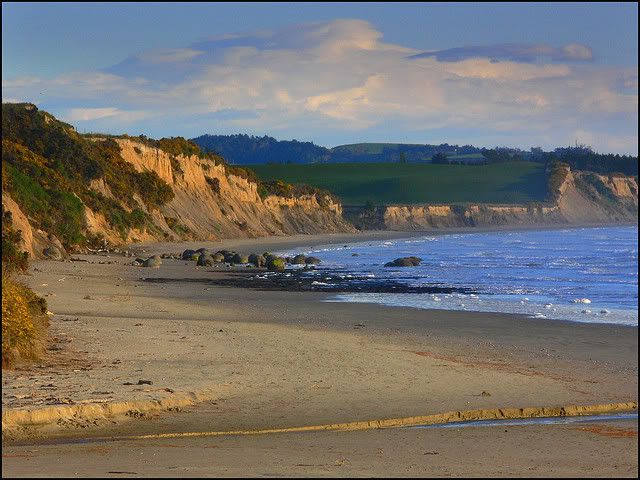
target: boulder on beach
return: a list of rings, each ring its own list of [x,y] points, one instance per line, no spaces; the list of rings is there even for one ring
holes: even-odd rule
[[[145,260],[142,264],[143,267],[150,267],[155,268],[159,267],[162,263],[161,257],[158,255],[154,255]]]
[[[265,258],[261,255],[255,254],[251,254],[248,258],[248,262],[259,268],[265,266],[266,262]]]
[[[285,268],[286,263],[284,258],[275,256],[271,256],[267,259],[266,263],[267,269],[271,271],[283,271]]]
[[[182,260],[192,260],[196,252],[195,251],[191,249],[188,249],[183,251],[182,256],[181,255]]]
[[[203,254],[202,256],[201,254],[197,262],[197,266],[213,266],[214,262],[214,259],[212,255],[208,254]]]
[[[61,260],[63,259],[63,255],[59,248],[55,246],[52,245],[47,247],[43,250],[43,255],[47,258],[53,260]]]
[[[294,256],[291,262],[293,264],[303,265],[305,264],[306,256],[302,254],[299,254]]]
[[[223,253],[224,257],[224,261],[227,263],[233,263],[234,256],[238,253],[237,252],[224,250],[220,252]]]
[[[237,264],[242,264],[249,263],[248,256],[237,253],[232,257],[232,262],[230,263]]]
[[[392,261],[385,264],[384,267],[408,267],[417,266],[421,263],[422,259],[414,256],[409,256],[411,257],[406,257],[398,258]]]
[[[321,261],[320,259],[316,257],[311,256],[306,258],[304,263],[307,265],[316,265],[321,263]]]
[[[223,254],[219,252],[216,252],[212,257],[215,263],[223,263],[225,260],[225,258]]]

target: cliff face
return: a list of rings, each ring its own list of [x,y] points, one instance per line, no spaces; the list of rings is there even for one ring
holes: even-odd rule
[[[342,206],[331,196],[319,193],[286,197],[273,194],[260,195],[256,182],[230,172],[226,166],[198,156],[172,155],[158,148],[128,139],[115,139],[120,150],[120,157],[140,172],[153,171],[172,188],[174,195],[172,200],[157,208],[150,208],[138,194],[133,195],[138,210],[147,215],[150,220],[144,227],[130,229],[125,237],[103,214],[83,203],[87,232],[102,237],[111,245],[142,241],[191,239],[196,240],[212,240],[223,238],[344,232],[356,230],[342,218]],[[2,201],[4,210],[11,212],[15,228],[22,231],[23,247],[33,257],[41,257],[43,248],[53,244],[62,249],[60,241],[48,232],[37,228],[35,223],[8,192],[3,190]],[[106,181],[102,178],[88,182],[89,189],[118,204],[130,213],[133,208],[114,195]]]
[[[328,196],[319,197],[315,194],[287,198],[275,195],[269,195],[263,198],[258,192],[258,185],[252,181],[228,172],[224,165],[215,165],[211,161],[194,156],[173,156],[159,149],[126,139],[117,139],[122,157],[139,171],[154,170],[173,190],[176,197],[158,210],[151,212],[155,224],[169,239],[178,239],[185,236],[195,239],[210,240],[218,238],[253,237],[276,235],[327,233],[353,231],[353,227],[343,220],[341,205]]]
[[[367,212],[359,211],[346,211],[345,215],[357,225],[369,228],[381,228],[395,230],[422,230],[435,228],[484,227],[507,225],[630,223],[637,223],[638,207],[638,185],[635,177],[615,176],[607,176],[586,172],[572,172],[566,168],[563,180],[559,187],[559,192],[557,200],[543,204],[517,205],[491,205],[487,204],[386,206]]]

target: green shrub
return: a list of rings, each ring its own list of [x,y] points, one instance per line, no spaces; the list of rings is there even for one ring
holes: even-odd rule
[[[19,358],[26,359],[33,359],[37,358],[43,347],[46,337],[46,330],[48,326],[48,320],[44,314],[46,310],[46,301],[33,293],[28,287],[16,282],[8,276],[3,275],[2,282],[2,368],[9,367]]]

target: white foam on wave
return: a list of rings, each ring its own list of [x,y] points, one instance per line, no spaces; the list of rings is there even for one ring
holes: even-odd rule
[[[344,294],[338,294],[324,301],[335,302],[376,303],[390,306],[409,307],[423,309],[457,310],[487,312],[522,314],[535,319],[563,320],[581,323],[603,323],[638,327],[638,311],[611,309],[602,310],[599,315],[594,315],[590,309],[581,309],[568,305],[557,305],[542,314],[541,309],[545,308],[544,304],[531,302],[523,304],[498,300],[490,295],[475,296],[477,301],[471,306],[461,299],[472,300],[472,295],[457,294],[447,297],[436,295],[401,293],[348,293]]]

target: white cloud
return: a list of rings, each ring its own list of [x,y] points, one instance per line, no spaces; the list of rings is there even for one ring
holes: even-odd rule
[[[78,121],[83,122],[106,118],[110,117],[114,117],[118,120],[126,123],[140,120],[149,117],[149,113],[142,111],[124,111],[114,107],[108,107],[104,108],[71,108],[65,116],[66,121],[74,122]]]
[[[531,134],[531,143],[567,144],[576,130],[599,131],[598,141],[605,145],[637,144],[637,72],[631,69],[598,66],[594,63],[562,63],[566,61],[591,60],[592,54],[587,45],[571,44],[556,49],[545,45],[491,47],[490,53],[509,58],[477,58],[471,46],[446,55],[464,54],[462,58],[442,60],[436,54],[411,59],[421,52],[405,46],[383,43],[381,33],[364,20],[343,20],[297,25],[270,32],[266,31],[211,37],[184,48],[156,50],[133,56],[104,71],[70,73],[50,80],[28,77],[3,80],[3,94],[15,98],[38,98],[42,105],[66,105],[58,110],[70,121],[94,122],[97,128],[105,122],[130,122],[144,129],[145,125],[172,127],[175,134],[197,134],[235,127],[271,134],[281,130],[289,137],[321,138],[328,132],[356,131],[365,136],[366,132],[388,127],[387,142],[400,132],[427,132],[432,129],[475,130],[488,137]],[[179,129],[186,118],[193,131],[186,133]],[[615,132],[616,142],[605,143],[606,132]],[[539,62],[539,55],[549,55],[554,62]],[[353,141],[358,141],[361,135],[353,132]]]
[[[160,50],[155,50],[141,54],[138,58],[143,62],[156,63],[170,63],[190,60],[205,53],[201,51],[190,49],[162,49]]]

